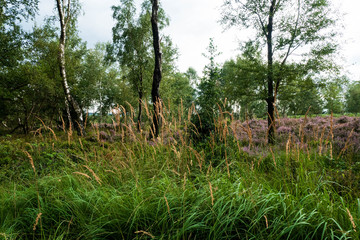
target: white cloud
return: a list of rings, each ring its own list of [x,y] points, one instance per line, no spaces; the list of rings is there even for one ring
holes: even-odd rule
[[[218,59],[218,62],[222,62],[239,54],[238,47],[238,39],[245,40],[248,33],[234,29],[228,30],[224,32],[222,26],[217,22],[220,18],[220,13],[219,8],[223,1],[221,0],[161,0],[162,4],[165,10],[170,17],[170,26],[164,32],[170,35],[176,46],[178,46],[180,54],[178,66],[181,71],[185,71],[188,67],[193,66],[200,74],[207,61],[202,55],[205,51],[209,43],[209,38],[213,37],[217,46],[219,51],[223,53]],[[85,14],[79,18],[79,24],[80,36],[87,42],[89,47],[94,46],[96,42],[102,42],[111,41],[113,24],[111,6],[119,4],[119,0],[81,0]],[[360,80],[360,29],[357,24],[360,22],[360,16],[357,11],[360,9],[360,1],[356,0],[348,0],[344,1],[332,0],[339,6],[340,12],[347,13],[344,18],[344,23],[343,36],[339,41],[345,61],[345,68],[349,73],[349,77],[354,80]],[[39,24],[44,15],[48,16],[54,14],[55,0],[40,0],[40,12],[41,16],[37,18]],[[138,3],[142,0],[136,0]]]

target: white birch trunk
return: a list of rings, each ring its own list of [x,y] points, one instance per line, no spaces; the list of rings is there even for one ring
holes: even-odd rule
[[[60,73],[62,80],[63,89],[65,94],[65,102],[69,123],[73,122],[72,126],[75,126],[78,131],[83,136],[85,133],[83,125],[83,115],[81,110],[79,106],[75,100],[71,95],[70,88],[68,84],[66,72],[65,52],[66,36],[67,26],[70,20],[70,14],[71,0],[68,0],[67,5],[67,12],[65,17],[64,0],[57,0],[57,7],[60,19],[61,31],[59,43],[59,63]],[[71,112],[72,111],[74,112],[75,118],[72,122]]]

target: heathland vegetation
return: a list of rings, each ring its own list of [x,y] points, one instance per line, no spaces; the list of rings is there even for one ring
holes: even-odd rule
[[[356,115],[359,111],[360,84],[349,81],[333,58],[337,54],[336,25],[329,0],[271,0],[223,1],[221,23],[227,26],[251,27],[257,31],[257,38],[242,44],[240,55],[221,64],[217,63],[218,51],[212,38],[204,56],[209,60],[200,78],[193,68],[180,73],[175,64],[178,53],[169,36],[158,35],[170,22],[157,0],[144,0],[139,12],[133,0],[121,0],[113,9],[115,24],[112,43],[100,43],[90,50],[78,35],[77,20],[81,7],[78,1],[54,0],[58,15],[46,19],[43,24],[27,32],[23,30],[21,21],[30,21],[37,12],[38,0],[23,1],[11,0],[0,4],[0,239],[291,239],[360,239],[360,119]],[[292,59],[294,51],[300,52]]]

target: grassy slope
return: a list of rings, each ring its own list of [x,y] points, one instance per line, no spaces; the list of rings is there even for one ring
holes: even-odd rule
[[[224,126],[214,137],[201,145],[193,146],[181,131],[173,134],[169,141],[149,142],[143,137],[130,131],[113,142],[98,141],[102,134],[94,128],[94,137],[80,138],[73,136],[67,137],[58,133],[57,140],[50,131],[40,136],[24,139],[2,137],[0,146],[0,239],[152,239],[272,239],[359,239],[360,210],[359,191],[356,187],[356,172],[344,171],[332,163],[336,159],[330,159],[328,153],[320,156],[316,151],[306,152],[290,144],[287,154],[283,146],[269,150],[265,146],[261,156],[251,155],[241,149],[244,143],[224,132]],[[336,162],[348,161],[345,154]],[[349,179],[345,173],[354,176]],[[30,162],[34,164],[35,172]]]

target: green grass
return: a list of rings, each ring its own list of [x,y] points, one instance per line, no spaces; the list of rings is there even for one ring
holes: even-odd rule
[[[71,137],[70,143],[65,135],[59,133],[56,141],[50,133],[43,133],[42,137],[17,138],[8,136],[2,138],[0,144],[0,239],[188,239],[359,239],[360,210],[359,189],[353,188],[334,174],[337,165],[328,167],[328,156],[319,156],[314,153],[294,152],[287,155],[281,147],[274,147],[274,156],[264,148],[264,156],[250,156],[239,149],[236,140],[229,135],[226,142],[221,137],[198,144],[194,145],[185,135],[179,137],[171,144],[149,144],[140,134],[135,134],[136,140],[105,142],[94,141],[92,135],[86,138]],[[24,151],[31,155],[36,171],[32,169],[29,158]],[[34,231],[34,227],[38,213],[42,214]]]

